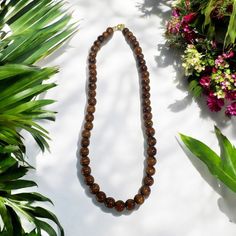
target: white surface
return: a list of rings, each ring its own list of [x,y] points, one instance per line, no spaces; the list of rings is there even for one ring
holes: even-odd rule
[[[200,163],[193,159],[193,163],[184,153],[175,139],[179,132],[184,133],[200,139],[217,149],[216,139],[212,133],[214,122],[208,111],[203,107],[192,101],[185,88],[179,84],[181,73],[177,71],[174,65],[176,61],[172,54],[160,47],[165,43],[164,35],[163,20],[169,14],[160,2],[155,0],[142,2],[113,0],[94,1],[90,0],[70,0],[69,3],[74,11],[75,19],[81,19],[79,33],[58,53],[45,61],[44,65],[60,65],[61,71],[55,78],[60,85],[45,96],[59,101],[51,108],[59,112],[56,123],[45,124],[49,131],[52,138],[51,147],[51,153],[39,154],[32,141],[28,143],[30,159],[35,161],[36,171],[32,174],[39,184],[39,191],[48,196],[54,201],[55,207],[51,209],[56,213],[65,229],[66,235],[71,236],[83,235],[90,236],[157,236],[219,236],[223,235],[234,236],[236,232],[236,195],[221,187],[217,189],[216,181],[209,176],[207,171]],[[105,212],[92,201],[85,191],[79,180],[76,152],[79,135],[84,116],[84,111],[86,100],[85,89],[86,79],[86,61],[89,48],[98,35],[108,27],[119,23],[125,23],[136,35],[143,49],[151,77],[151,96],[154,119],[154,125],[157,131],[156,137],[158,141],[158,156],[157,173],[150,197],[138,210],[129,215],[118,216]],[[140,108],[138,80],[135,64],[132,53],[120,33],[116,33],[111,41],[100,51],[98,59],[98,83],[97,110],[91,142],[91,163],[93,174],[104,191],[117,199],[126,199],[133,196],[140,186],[143,173],[143,138],[140,123]],[[225,133],[231,140],[236,141],[235,130],[235,120],[225,123],[219,122],[221,116],[217,115],[215,120]]]

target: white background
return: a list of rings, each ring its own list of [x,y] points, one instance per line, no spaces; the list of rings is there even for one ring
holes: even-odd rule
[[[57,65],[61,68],[59,74],[53,78],[59,85],[45,96],[59,101],[50,108],[59,111],[56,123],[47,123],[43,125],[50,131],[51,141],[51,153],[41,154],[32,140],[28,142],[28,156],[37,169],[31,175],[38,183],[40,192],[54,200],[55,207],[50,208],[55,212],[64,227],[67,236],[111,236],[222,236],[234,236],[236,232],[236,195],[217,183],[209,174],[208,170],[197,160],[186,156],[176,140],[180,132],[200,139],[218,151],[217,141],[213,133],[213,127],[215,123],[236,144],[235,119],[224,121],[222,114],[210,114],[203,102],[196,103],[187,92],[182,74],[178,67],[181,60],[165,47],[164,25],[170,14],[169,9],[164,0],[127,1],[113,0],[94,1],[90,0],[69,0],[68,4],[76,20],[80,19],[79,31],[73,39],[58,52],[43,62],[45,66]],[[110,213],[95,204],[82,183],[76,154],[79,135],[83,120],[86,101],[86,68],[88,51],[94,40],[109,26],[113,26],[119,23],[125,23],[136,36],[141,44],[150,73],[151,85],[151,96],[158,151],[157,173],[150,197],[138,210],[128,215],[118,215]],[[97,104],[90,151],[92,172],[103,191],[117,199],[125,200],[135,195],[141,183],[143,172],[143,138],[141,128],[139,90],[137,71],[132,53],[119,31],[113,38],[100,52],[98,58],[98,73]]]

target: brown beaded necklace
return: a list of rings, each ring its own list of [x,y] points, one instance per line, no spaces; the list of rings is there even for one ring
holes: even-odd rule
[[[104,203],[107,208],[115,208],[116,211],[121,212],[126,208],[128,211],[135,209],[135,205],[141,205],[151,192],[150,187],[154,181],[152,176],[154,175],[155,171],[154,165],[156,164],[155,153],[156,155],[156,147],[155,149],[156,140],[154,137],[155,131],[153,127],[150,97],[149,74],[142,50],[136,38],[128,28],[125,28],[123,24],[120,24],[112,28],[110,26],[103,34],[99,36],[92,46],[89,55],[89,73],[88,96],[87,112],[85,118],[84,128],[82,132],[81,146],[80,153],[81,157],[80,162],[82,166],[81,172],[84,177],[84,180],[90,189],[91,194],[95,194],[96,200],[100,203]],[[134,52],[141,79],[142,91],[142,95],[143,121],[145,128],[147,148],[146,153],[147,153],[145,170],[146,174],[143,180],[143,184],[138,193],[134,197],[133,199],[129,199],[125,202],[121,200],[116,200],[111,197],[107,197],[105,193],[101,191],[99,185],[95,183],[94,178],[91,174],[91,169],[89,165],[90,161],[89,156],[89,151],[88,147],[90,143],[90,137],[93,124],[96,101],[96,83],[97,79],[96,64],[96,57],[97,53],[103,44],[111,38],[114,32],[115,31],[121,31]]]

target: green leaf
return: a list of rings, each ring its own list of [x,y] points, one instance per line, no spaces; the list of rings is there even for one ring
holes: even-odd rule
[[[13,190],[24,188],[33,187],[38,185],[33,181],[27,180],[16,180],[14,181],[7,181],[0,183],[0,190],[6,190],[4,191]]]
[[[211,149],[206,145],[198,140],[182,134],[180,134],[181,139],[188,149],[198,158],[206,164],[208,168],[212,175],[216,177],[235,192],[236,192],[236,178],[222,168],[222,162],[220,157]]]
[[[198,81],[194,80],[192,80],[189,84],[189,89],[193,94],[194,98],[196,98],[200,97],[203,91],[202,87],[200,86]]]
[[[4,203],[4,199],[0,197],[0,215],[5,226],[6,230],[7,231],[9,235],[13,235],[13,226],[11,220],[11,218],[7,209]]]
[[[49,236],[57,236],[57,234],[55,230],[47,223],[43,221],[39,220],[35,220],[35,224],[38,225],[36,226],[42,229],[46,232],[47,232]]]
[[[215,126],[215,132],[218,139],[221,150],[222,168],[236,178],[236,150],[235,148],[230,142],[227,138],[227,137],[223,135],[219,129]]]

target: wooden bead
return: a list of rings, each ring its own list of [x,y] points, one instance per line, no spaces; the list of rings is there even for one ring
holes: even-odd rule
[[[135,201],[132,199],[128,199],[125,203],[126,209],[129,210],[129,211],[134,209],[135,207]]]
[[[89,70],[94,69],[96,69],[96,64],[89,64]]]
[[[89,98],[88,100],[88,104],[92,106],[95,106],[97,102],[95,98]]]
[[[145,185],[150,186],[152,186],[154,182],[154,181],[153,177],[149,176],[146,176],[143,181]]]
[[[104,40],[107,40],[109,36],[110,36],[108,32],[104,31],[106,32],[103,32],[102,36],[104,37]]]
[[[94,113],[95,111],[95,107],[90,105],[87,107],[87,112],[90,113]]]
[[[115,208],[118,212],[122,212],[125,208],[125,203],[121,200],[119,200],[115,202]]]
[[[106,194],[103,192],[101,191],[96,194],[96,198],[98,202],[103,203],[104,202],[106,198]]]
[[[149,111],[149,113],[144,113],[143,116],[144,120],[151,120],[152,119],[152,115]]]
[[[148,91],[149,93],[150,89],[150,86],[148,84],[144,84],[146,85],[143,85],[142,89],[145,91]]]
[[[138,61],[138,64],[140,67],[146,64],[146,61],[143,59],[142,59]]]
[[[137,55],[136,56],[137,60],[140,61],[138,60],[143,60],[144,59],[144,55],[141,53]]]
[[[89,57],[89,63],[94,64],[96,63],[96,59],[93,57]]]
[[[147,158],[147,162],[148,166],[154,166],[156,163],[156,158],[152,156]]]
[[[113,208],[115,206],[115,202],[114,198],[110,197],[107,197],[105,200],[105,206],[108,208]]]
[[[150,93],[146,91],[143,91],[142,98],[143,96],[143,100],[144,99],[148,98],[149,100],[150,96]]]
[[[147,142],[149,146],[154,146],[156,143],[156,139],[153,137],[148,137]]]
[[[90,135],[90,131],[86,130],[85,129],[82,133],[82,137],[87,138],[89,138],[91,134]]]
[[[144,198],[142,194],[136,194],[134,198],[134,201],[139,205],[143,204],[144,202]]]
[[[81,170],[82,175],[87,176],[91,174],[91,168],[88,166],[83,166]]]
[[[102,43],[104,42],[104,37],[105,36],[101,35],[99,36],[98,37],[98,41]]]
[[[90,143],[89,139],[87,138],[82,138],[81,142],[81,146],[84,147],[88,147]]]
[[[85,177],[85,183],[89,186],[91,186],[94,182],[94,177],[90,175],[89,175]]]
[[[133,33],[129,31],[126,35],[127,38],[129,38],[133,36]]]
[[[148,137],[153,136],[154,136],[155,132],[155,129],[153,128],[147,128],[146,131],[146,133]]]
[[[98,47],[99,49],[101,45],[101,42],[98,40],[97,39],[94,43],[94,45]]]
[[[141,54],[142,52],[142,51],[141,47],[136,47],[134,50],[135,54],[138,55],[136,54]]]
[[[84,126],[85,129],[88,130],[92,130],[93,128],[93,124],[90,122],[86,122]]]
[[[154,175],[155,173],[155,168],[152,166],[147,166],[146,171],[146,173],[150,176]]]
[[[81,165],[84,166],[88,166],[90,164],[90,160],[89,157],[81,157],[80,162]]]
[[[129,29],[128,28],[124,28],[122,31],[123,35],[126,35],[129,31]]]
[[[86,114],[85,119],[87,122],[91,122],[95,119],[94,118],[93,114]]]
[[[100,188],[98,184],[94,183],[90,186],[90,190],[92,194],[97,194],[99,192]]]
[[[153,124],[152,120],[145,120],[144,124],[146,128],[152,128]]]
[[[90,75],[89,78],[89,82],[92,83],[96,83],[97,82],[97,78],[96,75]]]
[[[89,54],[89,57],[96,58],[97,53],[93,51],[92,50]],[[92,70],[96,70],[94,69],[89,69]]]
[[[142,79],[144,77],[149,77],[149,72],[147,71],[143,71],[141,74]]]
[[[89,72],[90,76],[96,77],[95,76],[97,75],[97,71],[95,69],[91,69]]]
[[[83,147],[80,149],[80,153],[82,157],[86,157],[89,153],[89,149],[87,147]]]
[[[155,156],[156,154],[156,148],[152,146],[150,147],[148,147],[147,152],[147,154],[151,156]]]
[[[145,185],[143,186],[142,186],[140,190],[141,194],[145,197],[148,197],[150,194],[151,190],[149,186]]]
[[[96,95],[96,91],[94,90],[89,90],[88,92],[88,96],[91,97],[95,97]]]
[[[99,47],[94,45],[91,47],[91,51],[95,52],[96,54],[98,52],[99,48]]]
[[[147,67],[144,63],[144,65],[140,66],[140,70],[143,72],[146,72],[147,71]]]
[[[146,113],[150,113],[152,110],[150,106],[146,106],[143,108],[143,112]]]
[[[89,89],[91,90],[95,90],[97,88],[96,83],[89,83]]]
[[[151,103],[149,98],[147,98],[143,100],[143,106],[150,106]]]
[[[132,41],[132,43],[131,43],[133,48],[140,46],[139,45],[138,41]]]
[[[142,77],[142,80],[141,81],[143,86],[148,85],[149,85],[150,81],[149,77]]]
[[[108,27],[106,31],[109,35],[112,35],[114,31],[113,28],[109,27]]]

